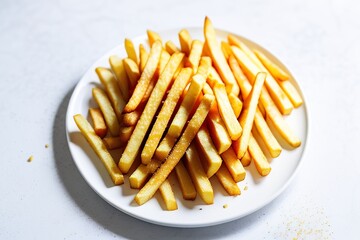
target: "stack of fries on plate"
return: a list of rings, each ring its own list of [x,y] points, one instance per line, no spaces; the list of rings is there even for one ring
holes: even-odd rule
[[[294,148],[300,146],[301,142],[293,133],[283,117],[302,104],[302,98],[290,81],[287,73],[260,51],[251,49],[237,37],[229,35],[227,42],[218,42],[211,20],[206,16],[204,26],[204,41],[193,40],[186,28],[179,32],[180,49],[171,40],[164,43],[157,33],[148,30],[149,52],[143,44],[139,44],[139,57],[132,41],[125,39],[125,47],[128,57],[123,59],[112,55],[109,60],[111,68],[97,67],[96,72],[102,85],[91,90],[98,107],[89,109],[92,125],[80,114],[74,115],[74,120],[82,133],[105,166],[116,186],[124,183],[124,174],[129,174],[130,187],[140,189],[134,199],[140,206],[148,201],[159,190],[168,211],[177,209],[176,199],[168,179],[171,172],[175,172],[184,200],[194,200],[198,194],[206,204],[212,204],[214,200],[214,192],[209,178],[215,175],[228,194],[233,196],[241,194],[237,182],[244,180],[246,175],[245,167],[253,161],[259,174],[264,177],[270,173],[271,167],[258,142],[261,138],[267,151],[272,158],[278,157],[283,149],[274,135],[274,130],[289,145]],[[122,157],[116,162],[108,150],[123,148]]]

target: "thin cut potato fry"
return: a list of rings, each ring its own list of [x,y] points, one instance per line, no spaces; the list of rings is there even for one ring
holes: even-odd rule
[[[102,113],[100,109],[98,108],[89,108],[89,112],[94,126],[94,130],[97,135],[101,138],[103,138],[106,136],[107,132],[107,127]]]
[[[244,166],[242,167],[246,167],[250,165],[251,161],[251,156],[248,150],[247,150],[244,155],[241,159],[241,161],[240,159],[242,165]],[[234,150],[236,148],[235,144],[234,146]]]
[[[211,57],[210,51],[207,43],[206,40],[205,40],[203,48],[202,57],[207,56],[207,57]]]
[[[135,111],[123,114],[122,119],[122,124],[125,126],[135,126],[138,121],[141,115],[144,108],[145,107],[140,105]]]
[[[230,47],[230,46],[227,42],[223,41],[221,43],[221,48],[225,58],[228,59],[232,53]]]
[[[178,35],[179,36],[179,40],[181,48],[181,51],[187,56],[189,56],[190,51],[192,42],[192,39],[188,31],[189,30],[184,29],[180,31]]]
[[[229,134],[232,140],[238,140],[242,133],[242,128],[239,123],[232,108],[227,94],[225,88],[222,84],[216,84],[213,89],[216,98],[219,111],[220,114],[225,124]]]
[[[172,53],[180,52],[180,49],[170,40],[165,43],[165,48],[167,52],[171,55],[174,54]]]
[[[141,100],[141,102],[137,109],[139,109],[139,106],[143,105],[144,103],[145,105],[148,100],[157,82],[158,78],[156,75],[154,75],[149,84],[144,95]]]
[[[239,87],[234,77],[222,52],[221,48],[216,39],[216,34],[213,26],[209,18],[207,17],[205,18],[204,27],[204,33],[206,41],[208,45],[211,56],[214,64],[220,75],[222,79],[225,83],[227,85],[231,85],[232,87],[232,92],[237,96],[239,95],[240,91]]]
[[[103,138],[103,141],[107,149],[110,150],[117,149],[122,147],[126,145],[124,144],[127,142],[122,142],[120,137],[107,137]]]
[[[177,138],[174,137],[167,134],[161,141],[155,152],[155,156],[158,160],[163,161],[164,161],[169,154],[171,150],[175,144]]]
[[[253,51],[256,55],[258,58],[271,74],[275,78],[282,81],[289,80],[289,75],[276,64],[273,62],[260,51],[255,49]]]
[[[119,123],[113,108],[111,105],[110,101],[106,94],[102,89],[98,88],[93,88],[92,90],[92,94],[95,100],[99,106],[103,114],[106,124],[109,129],[112,136],[118,136],[119,134],[119,130],[120,128]]]
[[[143,44],[140,44],[139,47],[139,55],[140,61],[139,65],[140,67],[140,71],[143,72],[147,61],[149,56],[149,54],[146,50]]]
[[[266,112],[266,118],[269,118],[273,122],[276,129],[288,144],[293,147],[298,147],[301,143],[300,139],[295,135],[286,122],[271,98],[266,88],[263,88],[261,93],[260,100]],[[255,67],[256,67],[246,55],[237,47],[232,46],[231,48],[236,59],[243,69],[247,69],[246,71],[248,72]],[[249,81],[255,80],[250,76]],[[251,70],[251,71],[256,72],[252,70]]]
[[[253,136],[251,134],[249,142],[249,152],[253,159],[257,170],[261,176],[265,176],[269,174],[271,170],[271,166],[270,165],[257,142]]]
[[[238,186],[234,180],[233,179],[230,173],[224,164],[223,163],[219,170],[218,172],[217,170],[216,176],[219,181],[229,195],[234,196],[242,194]]]
[[[124,112],[130,112],[135,110],[140,103],[154,75],[159,63],[162,50],[162,46],[160,41],[156,41],[153,45],[151,49],[150,54],[144,69],[131,97],[126,105],[124,109]]]
[[[274,136],[266,122],[260,110],[259,111],[259,106],[262,106],[261,101],[260,101],[256,110],[254,123],[270,154],[274,158],[279,156],[282,150],[280,145]],[[243,73],[235,58],[232,55],[229,59],[229,63],[234,74],[234,75],[238,82],[241,89],[241,92],[243,99],[246,99],[250,93],[252,87],[247,78]]]
[[[125,38],[124,43],[126,52],[127,52],[128,57],[134,61],[134,62],[138,64],[139,62],[135,48],[133,42],[129,39]]]
[[[230,92],[228,95],[229,100],[232,108],[237,119],[239,117],[242,110],[243,104],[241,100],[236,96],[235,97],[234,93]]]
[[[176,54],[172,55],[170,60],[164,70],[160,76],[154,89],[151,94],[149,99],[129,141],[119,162],[119,167],[123,173],[127,173],[140,149],[141,144],[144,138],[149,127],[166,91],[172,80],[174,74],[177,68],[181,62],[184,56],[181,52]]]
[[[158,115],[149,135],[150,136],[147,140],[144,146],[143,150],[141,154],[142,162],[146,164],[151,160],[164,132],[173,112],[180,97],[182,92],[186,86],[190,79],[192,72],[191,68],[183,68],[183,69],[178,76],[174,82]]]
[[[156,41],[160,41],[161,45],[162,44],[162,40],[159,34],[153,31],[149,30],[147,30],[148,39],[150,47],[152,47],[152,46]]]
[[[103,142],[100,137],[97,136],[94,130],[84,117],[80,114],[78,114],[73,117],[76,124],[83,135],[86,139],[87,141],[103,163],[109,174],[112,179],[112,180],[115,185],[119,185],[124,183],[124,178],[109,152],[107,151],[105,146]]]
[[[150,163],[148,165],[140,164],[137,168],[131,175],[129,178],[130,186],[132,188],[138,189],[142,188],[148,178],[152,174],[156,171],[161,164],[161,162],[155,159],[152,159]]]
[[[212,67],[212,62],[210,57],[201,57],[200,61],[199,66],[197,69],[197,70],[196,74],[200,74],[205,77],[208,77],[210,70]]]
[[[202,90],[204,94],[209,94],[214,95],[213,91],[209,84],[206,82],[205,83]]]
[[[243,166],[240,161],[237,157],[235,152],[234,152],[233,148],[229,148],[228,150],[221,154],[222,159],[230,173],[235,182],[238,182],[244,180],[246,175],[246,172]]]
[[[170,58],[170,54],[165,50],[163,49],[161,53],[160,60],[159,62],[157,72],[158,70],[158,75],[160,76],[165,67],[168,62]]]
[[[250,95],[246,99],[244,103],[244,108],[240,117],[239,121],[242,127],[243,127],[243,131],[241,137],[236,141],[240,141],[239,145],[240,145],[238,150],[236,153],[239,158],[243,157],[248,147],[249,140],[253,123],[255,116],[255,114],[262,88],[266,77],[266,73],[258,73],[253,87],[250,93]]]
[[[203,48],[203,44],[201,41],[197,40],[193,40],[192,42],[191,49],[189,55],[188,60],[185,64],[186,67],[190,67],[192,68],[194,73],[196,73],[199,65]]]
[[[103,86],[104,86],[108,96],[111,102],[115,112],[118,119],[121,119],[121,114],[123,109],[125,105],[125,102],[122,95],[115,78],[113,74],[110,69],[99,67],[95,70]]]
[[[214,194],[212,186],[201,164],[199,154],[194,144],[191,144],[187,150],[185,156],[184,161],[193,182],[198,193],[203,201],[207,204],[212,204],[214,200]]]
[[[137,84],[138,81],[141,75],[140,70],[136,62],[129,58],[125,58],[123,61],[124,63],[124,67],[128,77],[130,85],[130,90],[133,90]]]
[[[280,86],[289,98],[292,103],[294,106],[296,108],[302,105],[303,104],[303,100],[299,93],[296,89],[294,85],[288,80],[284,81],[278,81],[278,82]]]
[[[135,201],[140,205],[141,205],[148,201],[155,193],[160,186],[165,180],[178,163],[186,151],[198,131],[205,120],[214,99],[213,95],[204,95],[202,100],[194,115],[188,124],[185,130],[177,143],[166,160],[155,173],[145,185],[137,194],[135,197]]]
[[[293,109],[293,105],[292,104],[287,96],[281,88],[276,80],[269,73],[265,81],[265,85],[271,96],[273,100],[276,104],[280,111],[284,114],[290,114]],[[258,72],[264,72],[268,73],[267,69],[263,66],[256,56],[246,45],[236,38],[230,35],[228,37],[230,43],[233,43],[239,49],[241,49],[243,53],[247,56],[247,58],[239,59],[239,53],[236,57],[238,61],[246,61],[244,64],[248,66],[251,65],[247,61],[251,62],[252,66],[248,69],[248,73],[252,76],[250,77],[254,79]],[[236,39],[232,42],[231,38]],[[232,50],[236,47],[232,46]]]
[[[211,139],[210,133],[209,132],[207,128],[203,125],[200,129],[196,135],[196,141],[199,151],[200,149],[201,155],[200,159],[202,160],[202,164],[206,173],[208,178],[212,177],[218,170],[222,164],[222,160],[215,147]]]
[[[167,179],[160,185],[159,190],[166,207],[166,210],[170,211],[177,210],[178,208],[174,193],[172,189],[171,185],[168,179]]]
[[[120,129],[119,137],[122,142],[127,142],[130,138],[135,127],[136,126],[122,126]]]
[[[128,100],[130,95],[129,92],[129,80],[124,66],[123,59],[120,58],[115,55],[109,58],[109,62],[112,70],[115,75],[120,89],[124,100],[126,103]]]
[[[188,172],[183,163],[184,159],[180,161],[179,162],[175,168],[176,175],[181,189],[183,197],[183,199],[188,200],[195,200],[197,193],[194,185],[192,181]]]

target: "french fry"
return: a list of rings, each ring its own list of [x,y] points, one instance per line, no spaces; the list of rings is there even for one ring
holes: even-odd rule
[[[122,124],[125,126],[135,126],[138,121],[144,108],[144,106],[139,106],[139,108],[132,112],[127,113],[123,114],[122,119]]]
[[[300,139],[295,135],[286,122],[271,98],[266,88],[263,88],[260,96],[260,100],[266,112],[266,118],[269,118],[273,122],[276,129],[288,144],[293,147],[298,147],[301,143]],[[234,55],[237,61],[243,69],[247,69],[247,72],[251,71],[253,72],[257,71],[257,69],[254,71],[254,67],[256,67],[246,55],[237,47],[232,46],[231,48]],[[250,75],[249,80],[252,79]]]
[[[214,194],[212,186],[201,164],[199,154],[194,144],[191,144],[187,150],[185,156],[184,161],[193,182],[198,193],[203,201],[207,204],[212,204],[214,200]]]
[[[174,193],[172,189],[171,185],[168,179],[167,179],[160,185],[159,190],[166,207],[166,210],[170,211],[177,210],[178,208]]]
[[[142,99],[141,98],[141,102],[140,105],[136,108],[139,109],[142,111],[140,106],[144,104],[146,104],[146,103],[148,100],[157,82],[158,78],[155,76],[154,75],[150,82]]]
[[[75,122],[82,134],[103,163],[109,174],[112,179],[112,180],[115,185],[119,185],[124,183],[124,178],[122,174],[108,151],[107,151],[105,146],[103,142],[100,137],[97,136],[94,130],[84,117],[80,114],[78,114],[73,117]]]
[[[140,69],[140,71],[143,72],[147,61],[149,56],[149,54],[146,50],[143,44],[140,44],[139,47],[140,65],[139,63]]]
[[[117,149],[122,147],[126,145],[124,144],[127,142],[122,142],[120,137],[107,137],[103,138],[103,141],[107,149],[110,150]]]
[[[258,73],[253,87],[251,91],[249,96],[246,99],[244,103],[244,108],[240,116],[240,117],[239,121],[243,129],[243,131],[241,137],[237,140],[235,141],[239,141],[239,145],[240,145],[238,150],[236,153],[239,158],[243,157],[248,147],[249,140],[253,123],[255,116],[255,114],[262,88],[266,77],[266,73]]]
[[[205,83],[203,87],[202,92],[205,94],[209,94],[214,95],[213,91],[209,84],[206,82]]]
[[[203,44],[201,41],[197,40],[193,40],[191,45],[191,49],[189,55],[188,60],[185,64],[186,67],[190,67],[192,68],[194,73],[196,73],[199,65],[203,48]]]
[[[229,195],[234,196],[242,194],[238,186],[232,177],[228,170],[224,164],[222,164],[222,165],[218,171],[217,170],[216,176],[219,181]]]
[[[122,95],[115,78],[113,74],[110,69],[99,67],[95,70],[103,86],[104,86],[110,101],[111,101],[113,107],[115,112],[118,119],[121,119],[121,114],[123,109],[125,105],[125,102]]]
[[[93,88],[92,90],[92,94],[95,100],[99,106],[104,117],[106,124],[109,129],[112,136],[118,136],[119,134],[119,130],[120,128],[119,123],[113,108],[111,105],[110,101],[106,94],[102,89],[98,88]]]
[[[136,62],[129,58],[125,58],[123,61],[124,63],[124,67],[128,77],[130,85],[130,90],[133,90],[137,84],[138,81],[141,75],[140,70]]]
[[[129,178],[130,186],[131,188],[140,189],[145,184],[148,177],[156,171],[161,164],[161,162],[155,159],[152,159],[150,163],[148,165],[140,164],[135,171],[131,174]]]
[[[165,48],[167,52],[171,55],[174,53],[180,52],[180,49],[170,40],[165,43]]]
[[[161,45],[162,44],[162,40],[159,34],[153,31],[149,30],[147,30],[147,34],[150,47],[151,46],[152,48],[152,46],[156,41],[160,41]]]
[[[162,46],[160,41],[156,41],[153,45],[151,49],[150,54],[144,69],[131,97],[126,105],[124,109],[124,112],[130,112],[135,110],[140,103],[154,75],[160,60],[160,56],[162,51]]]
[[[97,135],[101,138],[103,138],[106,136],[107,132],[107,127],[102,113],[100,109],[98,108],[90,108],[89,111],[94,127],[94,130]]]
[[[201,152],[200,156],[201,155],[200,159],[202,160],[202,164],[204,168],[204,170],[208,178],[212,177],[218,170],[222,164],[222,160],[215,147],[211,139],[210,133],[209,132],[207,128],[203,125],[200,129],[196,135],[196,141],[198,148]]]
[[[188,172],[183,163],[184,159],[178,163],[175,168],[176,175],[182,192],[183,198],[183,199],[188,200],[195,200],[197,193],[193,183]]]
[[[213,89],[216,99],[220,115],[221,115],[222,119],[224,122],[228,132],[232,140],[236,140],[241,136],[242,132],[242,128],[239,123],[232,108],[227,94],[224,85],[220,84],[216,84]]]
[[[140,205],[141,205],[148,201],[155,193],[160,186],[165,180],[178,163],[186,151],[199,129],[203,123],[209,111],[213,101],[214,101],[214,97],[211,95],[204,95],[202,100],[194,115],[188,124],[185,130],[177,143],[166,160],[155,173],[145,185],[137,194],[135,197],[135,201]]]
[[[192,42],[192,39],[189,33],[186,29],[184,29],[180,31],[178,35],[179,36],[179,40],[181,48],[181,51],[187,56],[189,56],[190,51]]]
[[[170,58],[170,54],[165,50],[162,50],[159,63],[158,66],[158,75],[160,75],[164,69]]]
[[[244,166],[242,167],[246,167],[250,165],[251,161],[251,157],[249,151],[247,150],[244,155],[241,159],[241,161],[240,159],[242,165]],[[234,146],[234,150],[236,148],[235,144]]]
[[[135,48],[133,42],[129,39],[126,38],[124,41],[125,49],[127,53],[128,57],[129,58],[133,60],[134,62],[138,64],[139,62]]]
[[[253,51],[256,55],[258,58],[271,74],[275,78],[282,81],[289,80],[289,75],[276,64],[273,62],[264,54],[260,51],[255,49]]]
[[[292,103],[295,108],[297,108],[303,104],[303,100],[299,93],[296,89],[294,85],[288,80],[284,81],[278,81],[278,82],[280,86],[286,94]]]
[[[223,41],[221,43],[221,48],[225,58],[228,59],[232,53],[231,52],[230,46],[227,42]]]
[[[265,81],[265,85],[271,96],[273,100],[276,104],[282,114],[290,114],[293,108],[293,106],[288,97],[280,87],[277,81],[269,74],[268,74]],[[243,51],[243,53],[249,58],[247,59],[244,58],[240,60],[238,53],[236,57],[238,61],[244,61],[244,65],[251,65],[246,61],[250,60],[253,65],[248,70],[249,75],[250,73],[250,78],[254,79],[257,73],[262,71],[268,73],[267,69],[260,62],[250,48],[245,45],[245,44],[235,37],[229,34],[228,39],[231,44],[236,46]],[[233,50],[234,46],[231,46],[232,50]],[[240,66],[242,64],[239,62]]]
[[[241,100],[236,96],[235,95],[234,93],[230,92],[228,95],[229,100],[232,108],[237,119],[239,117],[242,110],[243,104]]]
[[[238,182],[244,180],[246,175],[246,172],[243,166],[240,161],[237,157],[235,152],[234,152],[233,148],[229,148],[228,150],[221,154],[222,159],[230,173],[235,182]]]
[[[164,70],[160,76],[154,89],[151,94],[149,99],[139,120],[131,136],[122,156],[119,162],[119,167],[123,173],[127,173],[140,149],[141,144],[157,110],[167,89],[170,84],[174,74],[177,68],[181,62],[184,56],[182,53],[177,53],[172,56]]]
[[[265,144],[271,156],[274,158],[279,156],[282,150],[280,145],[274,136],[267,124],[260,110],[259,111],[259,106],[262,106],[261,101],[260,101],[256,110],[254,124]],[[243,73],[234,56],[229,56],[229,63],[234,74],[234,75],[238,82],[241,89],[241,93],[244,100],[247,98],[252,88],[252,87],[247,78]]]
[[[143,150],[141,154],[142,162],[146,164],[151,160],[164,132],[173,112],[180,97],[182,92],[186,86],[190,79],[192,72],[191,68],[183,68],[178,76],[174,82],[167,96],[152,128],[149,137],[146,142],[144,146]]]
[[[251,134],[249,141],[249,147],[248,147],[250,155],[251,155],[253,159],[257,170],[261,176],[265,176],[269,174],[271,170],[271,167],[257,142],[253,136]]]
[[[212,62],[210,57],[201,57],[200,59],[199,68],[198,66],[196,74],[200,74],[205,77],[208,77],[210,70],[212,67]]]
[[[130,95],[129,92],[129,80],[124,66],[123,59],[120,58],[115,55],[109,58],[109,62],[112,70],[115,75],[120,89],[124,100],[126,103],[128,100]]]
[[[207,17],[205,18],[204,27],[204,33],[206,41],[208,45],[209,51],[212,58],[212,60],[222,79],[225,83],[227,85],[231,85],[232,87],[232,92],[237,96],[239,95],[240,91],[239,87],[234,77],[222,52],[221,48],[216,39],[216,34],[213,26],[209,18]]]
[[[177,138],[174,137],[167,134],[161,141],[155,152],[155,156],[158,160],[163,161],[164,161],[169,154],[171,150],[175,144]]]
[[[207,57],[211,57],[210,51],[207,43],[206,40],[205,40],[203,48],[202,57],[207,56]]]
[[[207,81],[212,88],[217,84],[224,85],[225,87],[225,85],[218,73],[214,67],[211,67],[209,71],[209,73]]]
[[[119,135],[120,141],[125,142],[127,142],[130,138],[130,137],[132,134],[134,130],[135,126],[122,126],[121,128],[120,126],[120,131]]]

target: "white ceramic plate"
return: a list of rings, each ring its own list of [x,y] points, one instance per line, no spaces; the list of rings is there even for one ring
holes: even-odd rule
[[[132,200],[137,191],[130,188],[127,176],[125,180],[125,184],[120,186],[114,186],[109,176],[101,162],[79,132],[73,120],[73,115],[79,113],[88,116],[88,108],[94,105],[91,95],[91,89],[100,83],[94,69],[98,66],[109,67],[108,58],[115,54],[122,57],[127,55],[122,45],[113,49],[95,62],[78,83],[71,97],[66,116],[67,138],[71,154],[80,172],[89,185],[105,200],[116,208],[136,218],[153,223],[167,226],[180,227],[198,227],[219,224],[243,217],[257,210],[266,205],[280,194],[290,183],[299,167],[306,146],[308,131],[308,114],[306,108],[306,103],[292,113],[286,120],[292,128],[297,136],[302,140],[302,146],[292,151],[284,150],[279,157],[271,161],[272,171],[267,177],[259,177],[253,164],[248,167],[246,179],[239,183],[242,194],[236,197],[228,196],[217,181],[216,176],[211,179],[214,187],[215,197],[214,204],[205,206],[199,197],[194,201],[183,201],[177,182],[173,181],[179,209],[175,211],[167,211],[163,209],[161,197],[157,194],[148,202],[140,207]],[[164,40],[172,40],[174,44],[178,42],[177,35],[180,29],[159,32]],[[239,36],[244,41],[251,46],[262,50],[274,61],[285,68],[283,64],[267,51],[256,44]],[[203,30],[199,28],[190,28],[189,31],[194,39],[203,39]],[[134,45],[147,42],[147,37],[144,35],[133,39]],[[222,31],[217,31],[217,39],[226,39],[228,32]],[[292,80],[300,93],[299,84]],[[243,190],[246,185],[249,190]],[[227,204],[227,208],[222,207]]]

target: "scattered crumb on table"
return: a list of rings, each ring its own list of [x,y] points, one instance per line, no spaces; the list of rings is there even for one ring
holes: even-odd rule
[[[228,206],[228,204],[224,204],[223,207],[223,208],[227,208]]]
[[[49,146],[49,144],[45,144],[45,148],[48,148]]]
[[[32,154],[28,159],[27,162],[32,162],[34,158]]]
[[[248,186],[245,186],[244,189],[245,191],[248,190]]]

